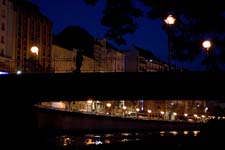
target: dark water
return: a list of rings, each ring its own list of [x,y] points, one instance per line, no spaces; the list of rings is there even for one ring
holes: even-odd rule
[[[147,147],[167,148],[180,149],[186,148],[192,145],[196,146],[199,142],[199,137],[200,131],[155,131],[151,132],[129,132],[107,133],[93,133],[87,134],[89,133],[71,134],[52,134],[45,137],[45,142],[48,143],[47,147],[54,149],[60,149],[64,150],[71,149],[75,150],[80,149],[118,149],[130,147],[134,148]]]
[[[200,131],[159,131],[125,132],[120,131],[118,132],[105,132],[73,133],[57,132],[57,133],[53,131],[49,132],[44,131],[40,132],[41,137],[41,141],[42,147],[38,148],[38,150],[44,150],[42,149],[51,150],[106,150],[110,149],[117,150],[121,149],[128,150],[126,149],[148,150],[169,149],[176,150],[205,149],[210,149],[217,150],[224,149],[225,145],[225,120],[223,121],[215,121],[207,123]]]

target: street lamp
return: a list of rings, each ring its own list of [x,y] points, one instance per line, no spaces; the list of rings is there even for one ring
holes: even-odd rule
[[[35,73],[37,70],[37,66],[38,54],[39,50],[37,46],[32,46],[31,49],[31,53],[33,54],[33,58],[32,56],[34,62],[35,68]]]
[[[172,15],[168,15],[166,19],[164,19],[164,21],[167,25],[168,39],[168,61],[169,65],[168,63],[169,67],[168,69],[170,72],[171,68],[171,48],[172,50],[171,43],[171,26],[175,23],[176,19],[176,17],[175,19]]]
[[[204,49],[205,47],[206,51],[207,55],[211,46],[211,41],[209,40],[205,40],[206,41],[203,41],[202,45]]]
[[[122,107],[123,111],[123,117],[125,117],[125,112],[127,108],[128,107],[124,106]]]
[[[206,59],[206,66],[208,70],[209,68],[209,62],[211,58],[210,59],[210,55],[212,55],[210,51],[210,49],[212,46],[212,44],[210,40],[206,40],[202,42],[202,45],[205,50],[207,58]]]
[[[111,105],[112,107],[111,103],[107,103],[106,105],[107,109],[107,112],[105,113],[109,114],[110,113],[111,115]]]
[[[38,52],[39,50],[37,46],[32,46],[31,48],[31,52],[37,56],[38,56]]]

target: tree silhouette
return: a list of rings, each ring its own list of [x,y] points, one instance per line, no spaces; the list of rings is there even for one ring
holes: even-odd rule
[[[169,14],[174,14],[176,21],[171,30],[173,34],[172,43],[173,41],[172,55],[173,59],[176,59],[180,61],[192,61],[202,54],[202,47],[201,43],[204,38],[211,38],[214,44],[213,51],[217,51],[214,54],[216,59],[217,59],[216,63],[225,64],[225,43],[223,42],[225,39],[225,14],[225,7],[222,0],[209,0],[206,2],[198,4],[198,1],[194,0],[139,0],[144,5],[133,5],[138,0],[107,0],[101,21],[102,25],[108,27],[108,29],[106,33],[106,37],[114,41],[119,45],[126,44],[125,40],[124,35],[134,33],[138,27],[138,24],[136,18],[139,17],[146,16],[150,19],[158,19],[162,20],[162,30],[167,30],[165,23],[163,21]],[[90,1],[92,0],[84,0],[87,4],[94,5],[98,0]],[[146,7],[141,7],[146,5],[149,9],[146,11]],[[144,12],[147,12],[146,15],[143,15]]]
[[[82,53],[87,56],[91,57],[93,56],[94,42],[94,37],[91,35],[84,29],[78,26],[68,26],[60,32],[55,35],[54,35],[53,39],[53,43],[57,45],[70,50],[77,49],[82,49],[83,51]]]

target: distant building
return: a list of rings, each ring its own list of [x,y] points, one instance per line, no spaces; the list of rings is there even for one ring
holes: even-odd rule
[[[52,58],[51,63],[51,67],[54,71],[56,73],[72,73],[76,68],[76,61],[77,51],[79,51],[75,49],[71,50],[64,48],[61,47],[56,45],[53,45],[52,48],[52,54],[51,52]],[[81,72],[94,72],[94,59],[83,55],[83,59],[81,68]]]
[[[164,63],[161,61],[149,51],[142,48],[136,47],[138,46],[132,46],[130,50],[125,53],[125,71],[128,72],[158,72],[165,71],[168,66],[168,65]]]
[[[0,36],[0,55],[3,57],[8,58],[10,63],[8,71],[14,72],[18,69],[26,70],[27,64],[27,60],[32,57],[31,48],[33,46],[37,46],[39,50],[37,58],[40,65],[45,69],[50,69],[51,65],[51,55],[52,33],[52,22],[45,16],[40,12],[37,6],[28,1],[4,0],[0,0],[0,21],[1,29]]]
[[[124,72],[124,53],[119,50],[113,46],[105,39],[97,39],[95,40],[94,49],[94,57],[96,61],[95,67],[95,71],[98,72]]]
[[[15,21],[13,17],[14,15],[13,4],[11,1],[7,0],[0,0],[0,70],[9,71],[10,71],[10,58],[13,54],[12,49],[13,49],[13,45],[12,40],[14,36],[13,31],[13,24],[15,24]]]
[[[10,59],[6,57],[0,56],[0,71],[4,71],[9,72],[11,65],[10,67],[11,62],[10,64],[11,60]]]

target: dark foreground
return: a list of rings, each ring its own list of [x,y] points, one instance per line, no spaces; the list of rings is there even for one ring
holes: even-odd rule
[[[198,134],[186,134],[179,134],[182,131],[178,131],[178,134],[170,134],[159,132],[161,134],[155,134],[156,132],[134,133],[125,133],[111,134],[86,134],[86,138],[82,139],[83,133],[77,133],[76,136],[71,135],[55,134],[53,133],[49,134],[45,133],[51,133],[46,131],[42,134],[42,139],[41,139],[43,146],[41,149],[54,150],[84,150],[115,149],[113,150],[120,149],[150,149],[154,150],[159,149],[187,150],[200,148],[199,149],[222,149],[225,145],[224,139],[225,135],[225,120],[213,120],[208,123]],[[85,141],[85,144],[80,141]]]

